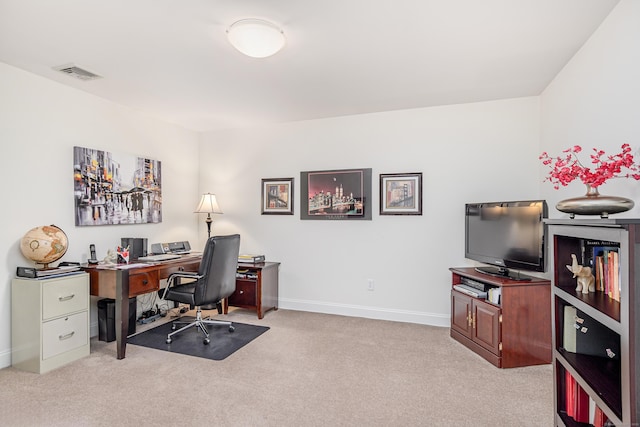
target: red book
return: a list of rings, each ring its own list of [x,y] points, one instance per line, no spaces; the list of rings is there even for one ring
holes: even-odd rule
[[[612,270],[612,275],[613,297],[615,300],[620,301],[620,295],[619,272],[619,257],[617,252],[612,252],[612,263],[613,261]]]
[[[608,253],[608,257],[607,282],[608,286],[607,293],[610,298],[614,298],[614,271],[613,260],[614,254],[613,256],[614,251],[612,251]]]
[[[602,410],[597,406],[595,408],[595,414],[593,424],[594,427],[604,427],[604,425],[607,420],[607,418]]]
[[[576,395],[575,391],[576,383],[574,378],[573,378],[568,370],[565,370],[565,390],[566,394],[565,399],[565,407],[567,415],[573,418],[575,415],[575,411]]]
[[[583,423],[589,423],[589,397],[586,391],[578,384],[574,380],[576,393],[575,396],[575,412],[573,417],[575,421]]]

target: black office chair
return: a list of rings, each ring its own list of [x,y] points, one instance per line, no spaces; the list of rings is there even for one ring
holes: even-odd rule
[[[229,332],[234,332],[232,322],[207,319],[202,318],[201,306],[214,304],[220,309],[222,301],[235,291],[237,265],[240,242],[240,234],[224,236],[216,236],[209,238],[206,244],[198,272],[178,272],[169,276],[167,285],[161,299],[188,304],[192,307],[196,307],[196,319],[192,322],[185,322],[175,321],[172,326],[173,332],[169,333],[166,340],[167,345],[172,342],[172,336],[196,325],[205,335],[204,344],[209,344],[210,340],[207,325],[212,324],[221,324],[229,326]],[[178,323],[187,325],[177,330]],[[189,278],[190,282],[184,283]]]

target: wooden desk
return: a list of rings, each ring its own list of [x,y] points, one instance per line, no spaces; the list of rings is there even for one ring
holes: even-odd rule
[[[278,277],[280,262],[262,262],[264,263],[250,264],[240,263],[238,266],[236,280],[236,290],[230,297],[223,302],[223,310],[224,314],[228,314],[228,307],[232,306],[255,310],[259,319],[263,318],[265,312],[278,309]]]
[[[128,269],[126,265],[115,265],[111,268],[104,266],[83,266],[84,270],[90,274],[90,295],[108,298],[115,299],[115,316],[117,351],[117,358],[122,360],[125,356],[129,313],[129,298],[160,290],[160,281],[167,278],[173,273],[181,271],[198,271],[201,258],[201,254],[185,255],[178,259],[142,265],[130,266]]]

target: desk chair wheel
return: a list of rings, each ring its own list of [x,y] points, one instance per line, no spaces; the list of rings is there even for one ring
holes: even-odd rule
[[[206,346],[207,345],[211,342],[210,337],[209,339],[208,337],[204,339],[203,342]]]
[[[229,328],[229,332],[231,333],[235,331],[235,327],[232,325],[230,325]]]
[[[168,337],[166,340],[166,344],[171,344],[172,340],[172,338]]]

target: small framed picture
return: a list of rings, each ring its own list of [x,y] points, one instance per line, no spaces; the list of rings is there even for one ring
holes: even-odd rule
[[[264,215],[293,215],[294,211],[293,204],[293,196],[294,178],[268,178],[262,180],[262,209],[261,213]]]
[[[380,215],[422,215],[422,173],[398,173],[394,174],[380,174]]]

